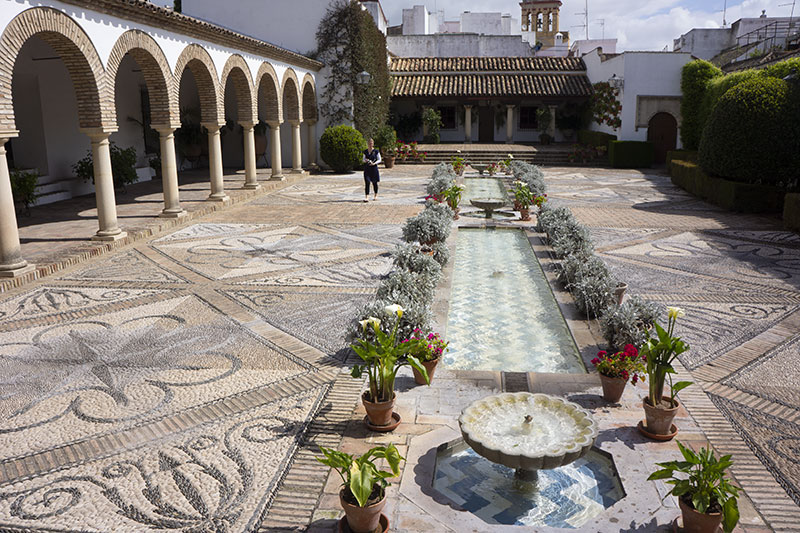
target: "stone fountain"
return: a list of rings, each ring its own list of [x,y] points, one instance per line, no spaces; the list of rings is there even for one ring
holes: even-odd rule
[[[522,392],[518,393],[502,393],[477,400],[464,409],[459,419],[459,423],[464,441],[478,454],[493,462],[515,469],[515,477],[523,481],[537,481],[539,470],[557,468],[568,464],[585,455],[593,445],[598,433],[598,427],[590,413],[576,404],[554,396]]]
[[[505,201],[501,199],[493,198],[474,198],[470,200],[471,205],[480,209],[484,210],[487,219],[491,219],[492,215],[495,210],[499,209],[505,205]]]

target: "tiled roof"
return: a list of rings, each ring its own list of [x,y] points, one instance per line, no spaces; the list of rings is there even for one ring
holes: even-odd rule
[[[545,72],[552,72],[585,71],[586,67],[582,59],[574,57],[455,57],[451,58],[393,58],[389,69],[393,73],[432,72],[520,72],[524,71]]]
[[[392,75],[392,93],[393,97],[531,97],[554,96],[590,96],[593,91],[587,75],[559,74],[449,74]]]

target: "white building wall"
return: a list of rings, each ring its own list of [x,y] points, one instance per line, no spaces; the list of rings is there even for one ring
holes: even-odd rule
[[[504,35],[501,17],[501,13],[497,12],[484,12],[480,13],[464,12],[460,14],[461,32],[468,33],[473,33],[489,35]]]
[[[387,46],[390,52],[400,57],[495,57],[499,56],[512,57],[531,57],[533,53],[532,47],[518,36],[512,36],[465,34],[436,34],[434,35],[403,35],[387,37]]]

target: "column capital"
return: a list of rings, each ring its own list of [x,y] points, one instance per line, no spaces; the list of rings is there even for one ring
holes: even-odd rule
[[[93,141],[101,141],[108,138],[111,134],[117,132],[119,128],[113,127],[95,127],[91,128],[80,128],[79,131],[84,134],[88,136]]]
[[[273,129],[278,129],[282,123],[284,121],[267,121],[267,124]]]
[[[181,127],[180,123],[175,124],[174,122],[169,124],[151,124],[150,127],[154,130],[163,135],[167,135],[173,132],[177,129]]]
[[[303,121],[309,126],[313,126],[314,125],[318,122],[317,119],[307,119]]]
[[[294,127],[300,127],[301,123],[301,121],[299,120],[288,120],[287,122],[293,126]]]
[[[462,106],[466,109],[472,109],[474,106],[471,104],[465,104]]]
[[[226,124],[220,124],[216,122],[201,122],[201,126],[205,127],[209,132],[219,132],[219,130]]]
[[[9,141],[9,139],[19,137],[19,130],[0,130],[0,142],[4,143]]]
[[[507,111],[508,110],[515,108],[517,106],[514,104],[506,104]]]
[[[256,122],[252,121],[248,121],[247,120],[243,121],[239,121],[238,124],[243,127],[243,128],[248,129],[254,128]]]

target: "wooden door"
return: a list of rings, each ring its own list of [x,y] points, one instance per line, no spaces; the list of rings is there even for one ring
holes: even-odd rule
[[[675,150],[677,141],[677,123],[675,119],[671,114],[664,112],[659,112],[652,117],[648,124],[647,140],[654,144],[655,158],[655,163],[665,163],[667,152],[671,150]]]
[[[479,142],[484,143],[494,143],[494,126],[495,122],[494,117],[494,108],[490,106],[479,107]]]

